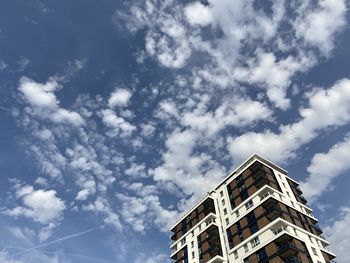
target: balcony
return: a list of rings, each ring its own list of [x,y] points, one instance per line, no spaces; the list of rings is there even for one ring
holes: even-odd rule
[[[301,194],[303,193],[299,186],[298,186],[294,187],[294,188],[299,195],[303,195]]]
[[[305,206],[307,203],[307,201],[303,195],[300,195],[299,197],[301,201],[301,204],[302,202]]]
[[[266,217],[271,221],[272,221],[281,216],[283,212],[280,208],[277,203],[271,205],[266,208]]]
[[[323,233],[322,229],[316,224],[312,226],[316,231],[319,235]]]
[[[285,259],[296,256],[298,254],[299,250],[292,241],[288,241],[278,245],[278,247],[277,254],[281,257]]]

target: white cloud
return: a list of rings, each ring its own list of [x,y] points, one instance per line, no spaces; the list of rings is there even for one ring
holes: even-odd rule
[[[208,6],[204,6],[204,5],[198,2],[194,2],[194,3],[189,4],[184,8],[184,12],[187,19],[190,24],[197,24],[202,26],[206,26],[210,24],[212,20],[212,16]]]
[[[109,107],[113,108],[117,106],[122,107],[127,105],[132,95],[131,91],[127,89],[118,88],[120,89],[117,89],[111,94],[109,100],[108,98],[108,103]]]
[[[330,188],[330,185],[333,179],[334,179],[350,168],[350,163],[347,156],[350,156],[350,137],[348,134],[343,141],[336,144],[326,153],[319,153],[315,154],[307,170],[309,174],[305,181],[301,183],[302,189],[306,198],[312,201],[314,199],[322,195],[323,192]]]
[[[174,183],[187,194],[191,195],[195,193],[197,197],[201,196],[206,190],[214,186],[225,174],[224,168],[207,154],[203,153],[196,154],[194,151],[198,138],[199,134],[190,130],[181,131],[179,130],[175,130],[170,134],[166,140],[166,150],[162,156],[163,164],[150,171],[155,181],[171,181]]]
[[[296,31],[296,35],[305,39],[309,43],[319,48],[319,49],[324,55],[328,56],[332,50],[334,46],[335,36],[346,24],[346,13],[347,9],[345,0],[319,0],[317,9],[310,5],[307,10],[303,10],[301,19],[297,20],[295,25]],[[302,4],[300,9],[305,8],[305,4],[306,3]]]
[[[43,84],[34,81],[26,77],[22,77],[19,82],[19,91],[23,94],[24,98],[28,101],[31,106],[32,111],[31,114],[40,118],[49,119],[54,122],[59,123],[69,123],[73,125],[80,126],[85,124],[84,120],[79,113],[65,109],[64,109],[59,106],[59,102],[54,93],[60,86],[58,82],[54,79],[51,79],[47,82]]]
[[[64,202],[60,198],[56,196],[56,191],[52,190],[41,190],[43,189],[36,190],[31,186],[25,185],[27,186],[17,186],[16,193],[17,198],[21,200],[23,206],[17,206],[11,209],[5,210],[4,214],[17,217],[21,216],[30,218],[39,223],[44,224],[48,224],[56,221],[61,218],[66,207]]]
[[[125,170],[125,174],[133,178],[136,178],[147,177],[146,170],[145,171],[146,167],[145,164],[141,164],[133,163]]]
[[[145,233],[146,229],[150,228],[152,224],[164,232],[168,232],[170,227],[174,222],[178,214],[176,211],[167,210],[162,207],[158,196],[154,195],[149,195],[140,197],[130,196],[123,194],[115,194],[120,201],[121,208],[120,211],[123,218],[133,229],[135,231],[141,233]]]
[[[110,136],[112,136],[121,135],[122,137],[129,136],[133,133],[132,132],[136,130],[136,127],[127,121],[123,118],[118,116],[117,115],[113,110],[109,109],[106,109],[101,111],[102,116],[102,120],[105,125],[111,129],[109,132]]]
[[[305,71],[314,64],[313,58],[307,54],[302,54],[298,57],[289,56],[286,58],[277,60],[276,56],[272,53],[266,53],[259,49],[256,53],[257,58],[248,61],[249,67],[245,68],[238,68],[235,72],[235,77],[240,80],[252,84],[260,84],[261,86],[266,88],[266,96],[279,108],[286,110],[290,105],[290,99],[286,98],[287,89],[291,84],[291,78],[297,71]]]
[[[52,235],[53,231],[56,227],[56,225],[52,223],[50,223],[45,227],[41,228],[38,234],[39,240],[41,242],[47,240]]]
[[[54,80],[49,81],[44,84],[38,83],[26,77],[22,77],[20,80],[20,84],[19,89],[23,94],[30,104],[34,106],[41,107],[56,108],[58,104],[58,101],[56,97],[52,92],[59,88],[59,84]]]
[[[262,120],[267,120],[272,117],[272,113],[266,105],[260,102],[242,98],[235,99],[231,98],[224,101],[214,112],[210,112],[208,108],[209,106],[209,97],[204,96],[199,104],[198,103],[196,108],[184,113],[181,119],[182,124],[207,133],[209,136],[213,136],[219,131],[228,126],[242,127],[251,125]]]
[[[114,212],[113,211],[109,202],[106,198],[99,196],[97,196],[96,200],[92,203],[87,204],[82,207],[84,211],[90,211],[94,212],[103,216],[103,221],[105,224],[113,226],[116,230],[121,231],[123,228],[118,215]]]
[[[350,207],[343,207],[341,211],[339,218],[334,222],[330,225],[323,228],[325,234],[327,238],[330,242],[332,247],[334,250],[337,257],[336,260],[340,262],[350,262],[350,256],[349,252],[350,248],[350,232],[347,230],[350,224]]]
[[[318,89],[307,95],[309,102],[309,107],[300,109],[299,113],[302,119],[289,125],[280,125],[278,134],[268,130],[261,133],[249,132],[235,138],[228,138],[228,148],[233,158],[237,161],[243,160],[255,152],[264,156],[272,160],[280,163],[294,157],[301,146],[309,142],[317,136],[324,129],[330,127],[335,127],[343,125],[350,121],[350,80],[346,79],[342,79],[336,83],[329,89]]]

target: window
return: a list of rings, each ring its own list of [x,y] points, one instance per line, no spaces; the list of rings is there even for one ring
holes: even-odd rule
[[[241,230],[239,231],[238,232],[238,236],[241,242],[245,239],[244,238]]]
[[[246,217],[247,217],[248,224],[251,224],[256,222],[256,218],[254,212],[249,212],[251,213],[248,213]]]
[[[192,229],[191,233],[191,237],[194,237],[194,231]]]
[[[235,207],[235,205],[234,198],[233,200],[231,196],[230,198],[230,202],[232,211]]]
[[[195,252],[192,252],[192,258],[195,258]]]
[[[290,194],[287,190],[286,194],[287,192],[288,197],[290,197]]]
[[[229,223],[229,219],[227,218],[225,220],[227,226]]]
[[[294,202],[291,201],[292,206],[295,207]]]
[[[223,197],[223,191],[220,191],[220,196]]]
[[[194,241],[191,241],[191,248],[195,247],[194,246]]]
[[[284,230],[286,229],[284,228],[286,227],[282,226],[278,228],[273,231],[274,234],[277,235]]]
[[[246,245],[245,243],[244,248],[245,253],[247,253],[249,250],[247,243]]]
[[[286,188],[286,187],[285,183],[282,182],[283,187]]]
[[[185,238],[181,239],[181,245],[183,245],[187,242],[186,241]]]
[[[259,229],[258,225],[256,224],[258,223],[255,223],[249,226],[249,227],[251,234],[252,234],[256,233]]]
[[[243,263],[249,263],[249,259],[247,258],[246,257],[243,261]]]
[[[253,201],[251,200],[249,201],[245,204],[245,206],[247,210],[251,208],[253,205]]]
[[[240,185],[242,182],[243,184],[244,178],[242,175],[240,175],[236,178],[236,181],[237,185]]]
[[[200,232],[201,230],[201,226],[200,224],[198,228],[199,230]]]
[[[222,199],[222,205],[225,205],[225,201],[226,200]]]
[[[266,253],[265,249],[262,249],[260,250],[256,253],[258,261],[259,262],[266,260],[268,258]]]
[[[234,254],[234,258],[237,259],[238,258],[238,254],[237,251],[234,251],[233,254]]]
[[[259,245],[260,243],[260,241],[258,237],[254,238],[251,242],[251,244],[253,248]]]
[[[227,209],[225,207],[223,211],[224,213],[225,216],[227,213]]]
[[[241,198],[242,202],[246,200],[248,198],[248,194],[247,190],[244,190],[244,191],[240,193]]]
[[[240,215],[239,210],[238,210],[235,212],[237,219]]]
[[[243,185],[242,185],[238,188],[239,190],[239,192],[241,192],[246,189],[246,187],[244,183]]]
[[[313,254],[317,256],[318,255],[316,249],[313,247],[311,247],[311,248],[313,252]]]

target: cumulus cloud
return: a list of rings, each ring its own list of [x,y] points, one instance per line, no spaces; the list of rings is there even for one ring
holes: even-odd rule
[[[193,110],[184,112],[181,121],[184,126],[188,126],[201,131],[205,131],[208,135],[212,136],[224,128],[229,126],[240,127],[248,126],[263,120],[268,120],[273,114],[266,104],[257,101],[253,101],[249,99],[239,98],[227,99],[213,112],[208,111],[209,103],[209,96],[204,96],[199,104]]]
[[[189,4],[184,8],[184,12],[187,19],[190,24],[197,24],[202,26],[206,26],[210,24],[212,20],[212,16],[208,6],[205,6],[199,2],[194,2],[190,4]]]
[[[209,155],[204,153],[195,153],[194,149],[198,140],[199,133],[189,130],[182,131],[176,130],[170,134],[166,140],[166,150],[162,156],[163,164],[149,171],[153,176],[154,180],[159,181],[171,181],[174,183],[187,194],[191,195],[195,193],[197,197],[201,196],[207,189],[209,189],[225,175],[225,169]]]
[[[46,190],[40,189],[36,190],[31,186],[26,185],[24,186],[17,186],[16,193],[16,197],[21,201],[22,205],[17,206],[11,209],[6,209],[3,213],[9,216],[19,217],[21,216],[33,219],[36,222],[43,224],[49,224],[58,220],[63,216],[63,211],[65,210],[66,206],[64,201],[55,195],[57,194],[55,190]]]
[[[350,168],[350,164],[348,160],[348,156],[350,156],[350,137],[348,134],[344,140],[334,145],[328,152],[324,153],[319,153],[315,154],[311,161],[311,163],[308,167],[307,170],[309,174],[305,181],[301,185],[303,191],[306,198],[310,199],[311,201],[320,196],[325,191],[329,188],[332,181],[334,179]]]
[[[237,0],[233,1],[222,0],[220,1],[209,1],[205,4],[195,1],[184,6],[174,1],[148,1],[131,5],[128,27],[133,32],[140,29],[148,31],[145,38],[145,49],[148,55],[157,59],[162,66],[173,68],[184,68],[188,64],[198,72],[205,72],[206,80],[212,85],[219,85],[226,88],[238,87],[237,82],[251,84],[255,87],[265,89],[267,97],[278,108],[285,110],[289,107],[290,103],[287,93],[293,78],[299,73],[306,72],[316,64],[319,57],[319,49],[324,54],[329,54],[334,47],[334,36],[341,31],[346,23],[346,7],[345,0],[320,1],[316,8],[312,1],[301,1],[295,4],[287,1],[280,0],[272,2],[269,10],[252,1]]]
[[[119,107],[125,106],[127,105],[132,95],[132,93],[127,89],[116,89],[110,96],[109,100],[108,98],[108,103],[109,107],[113,108],[117,106],[121,106]]]
[[[118,214],[115,213],[111,207],[110,202],[105,198],[101,196],[98,196],[95,200],[95,201],[83,206],[83,210],[88,211],[89,211],[102,215],[103,219],[103,221],[105,224],[113,226],[116,230],[120,231],[124,228],[120,221]]]
[[[165,209],[162,207],[158,196],[154,195],[149,195],[141,197],[130,196],[123,194],[117,194],[116,196],[120,201],[121,210],[121,214],[123,218],[136,232],[145,233],[146,229],[150,228],[153,225],[157,226],[161,231],[167,232],[176,219],[179,212]]]
[[[333,248],[337,257],[337,261],[342,262],[349,262],[350,258],[349,252],[350,246],[350,235],[349,231],[344,231],[350,224],[350,207],[343,207],[341,210],[340,216],[331,224],[323,228],[325,234],[329,240],[332,245],[333,243]]]
[[[80,126],[86,123],[79,113],[62,108],[59,105],[59,101],[54,93],[60,86],[58,82],[54,78],[45,83],[39,83],[26,77],[21,77],[19,84],[19,91],[23,94],[24,98],[28,101],[31,106],[32,114],[37,117],[50,120],[57,123],[69,123],[73,125]]]
[[[328,57],[334,46],[335,36],[346,24],[346,13],[347,9],[345,0],[334,0],[330,1],[326,0],[319,0],[317,8],[312,7],[311,1],[306,1],[300,8],[302,13],[302,17],[296,21],[295,25],[296,31],[296,35],[302,37],[307,42],[314,46],[318,47],[321,52]]]
[[[109,131],[109,135],[113,137],[118,135],[125,136],[129,136],[133,133],[132,132],[136,130],[136,127],[130,123],[122,117],[118,116],[117,115],[113,110],[110,109],[106,109],[101,111],[102,117],[102,122],[108,127],[112,129]]]
[[[310,105],[306,108],[301,108],[299,112],[301,119],[294,123],[286,125],[280,125],[278,133],[267,130],[261,133],[249,132],[235,138],[228,138],[228,148],[233,158],[238,161],[246,158],[255,152],[264,156],[276,162],[281,163],[295,156],[299,148],[313,139],[323,130],[329,127],[336,127],[346,124],[350,119],[350,79],[343,79],[334,84],[330,89],[317,89],[307,95]]]

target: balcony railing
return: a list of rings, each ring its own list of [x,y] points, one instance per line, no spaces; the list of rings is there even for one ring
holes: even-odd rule
[[[322,229],[316,224],[312,226],[319,234],[323,233]]]

